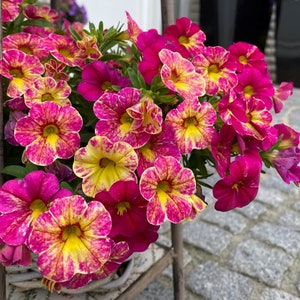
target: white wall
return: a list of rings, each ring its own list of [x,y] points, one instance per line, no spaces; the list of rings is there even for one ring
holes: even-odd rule
[[[124,24],[124,28],[126,28],[126,16],[125,11],[128,11],[132,17],[139,25],[141,29],[146,30],[152,28],[156,28],[160,33],[161,29],[161,15],[160,0],[77,0],[78,5],[84,5],[87,10],[88,16],[89,21],[93,23],[97,26],[99,21],[103,21],[105,27],[116,26],[119,24]]]

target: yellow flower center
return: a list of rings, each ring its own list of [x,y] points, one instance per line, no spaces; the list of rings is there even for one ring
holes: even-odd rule
[[[240,55],[239,58],[239,62],[244,65],[247,64],[248,60],[247,59],[244,55]]]
[[[19,50],[27,54],[32,55],[33,53],[32,49],[27,45],[21,45],[19,48]]]
[[[61,55],[67,58],[72,59],[73,57],[70,51],[68,50],[70,49],[64,48],[60,48],[58,51]]]
[[[112,91],[112,83],[108,81],[104,81],[101,85],[101,89],[105,91]]]
[[[210,80],[215,81],[219,81],[217,80],[221,77],[221,73],[219,67],[215,64],[213,64],[208,67],[208,76]]]
[[[43,131],[43,135],[44,137],[48,137],[52,135],[58,135],[59,131],[57,127],[54,125],[48,125],[44,127]]]
[[[189,44],[189,39],[185,36],[181,36],[178,38],[178,42],[183,45],[185,45]]]
[[[130,207],[130,203],[126,201],[121,201],[123,202],[118,202],[120,203],[116,204],[116,207],[118,215],[122,215],[121,216],[125,213],[123,212],[127,212],[127,211]]]
[[[43,201],[39,199],[35,199],[30,205],[30,209],[32,212],[31,218],[33,222],[36,218],[42,213],[46,211],[47,211],[47,207]]]
[[[252,86],[248,85],[246,87],[245,85],[243,92],[244,92],[244,96],[248,98],[252,96],[254,93],[254,88]]]
[[[42,95],[41,100],[42,102],[49,101],[53,101],[54,99],[50,93],[46,93]]]
[[[196,126],[198,123],[196,118],[194,117],[188,117],[190,118],[186,118],[184,121],[184,127],[187,128],[191,126]]]
[[[100,167],[102,168],[111,167],[109,166],[114,167],[116,166],[116,165],[114,161],[108,158],[101,158],[99,164]]]
[[[24,76],[24,75],[23,71],[19,68],[14,68],[9,71],[10,75],[11,75],[15,78],[23,78]]]
[[[80,229],[77,225],[69,225],[64,228],[62,235],[62,240],[64,241],[72,239],[76,239],[81,236],[82,233]]]
[[[158,183],[157,190],[163,191],[161,192],[166,192],[170,191],[170,186],[168,182],[166,181],[161,181]]]

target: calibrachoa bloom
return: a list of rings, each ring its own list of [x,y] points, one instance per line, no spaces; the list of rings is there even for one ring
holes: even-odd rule
[[[72,194],[69,190],[59,188],[59,183],[56,177],[52,174],[41,171],[35,171],[26,175],[23,180],[17,179],[10,180],[3,184],[0,190],[0,214],[1,212],[0,218],[2,226],[0,228],[0,238],[6,243],[13,246],[21,245],[27,243],[27,239],[32,229],[32,225],[40,214],[48,210],[50,203],[55,199],[60,197],[69,196]]]
[[[275,124],[271,114],[280,112],[287,99],[292,94],[293,82],[284,82],[274,87],[263,53],[255,46],[241,41],[227,47],[205,45],[205,34],[198,25],[185,17],[178,19],[160,34],[156,28],[143,31],[127,11],[127,29],[121,26],[106,28],[103,22],[86,26],[86,11],[73,0],[63,0],[60,13],[43,5],[30,4],[16,0],[7,0],[2,3],[3,20],[3,56],[0,60],[0,73],[3,77],[4,145],[0,145],[4,152],[3,184],[0,188],[0,263],[6,266],[12,264],[27,265],[33,261],[42,275],[41,285],[51,291],[74,293],[74,289],[93,289],[99,279],[115,278],[127,266],[126,259],[134,259],[134,252],[143,252],[158,238],[160,225],[167,221],[175,223],[195,220],[206,207],[213,205],[217,210],[226,211],[245,206],[255,199],[264,167],[276,169],[284,182],[300,185],[300,161],[299,132],[284,124]],[[216,202],[202,193],[202,186],[211,188]]]
[[[215,130],[213,126],[216,120],[216,113],[210,103],[205,102],[201,104],[198,99],[194,99],[190,101],[185,101],[180,104],[174,109],[169,112],[166,117],[166,122],[174,129],[175,135],[175,139],[182,154],[190,153],[194,149],[203,149],[207,147],[210,143],[214,134]]]
[[[138,161],[137,156],[133,148],[127,142],[111,142],[107,137],[101,136],[95,136],[90,139],[86,147],[80,148],[75,154],[73,168],[74,172],[78,177],[83,178],[82,187],[84,192],[87,196],[94,197],[98,192],[109,189],[112,185],[114,183],[120,180],[129,180],[136,179],[134,172],[136,170]]]
[[[154,163],[154,166],[147,169],[142,173],[140,181],[140,190],[143,197],[150,202],[147,207],[147,218],[149,222],[154,225],[160,225],[166,220],[176,223],[178,223],[190,215],[192,208],[190,197],[194,194],[196,187],[195,179],[192,171],[187,168],[183,168],[179,161],[172,157],[158,157]]]
[[[49,165],[57,158],[61,158],[66,159],[72,157],[77,149],[79,148],[80,138],[78,133],[82,126],[82,119],[81,117],[75,108],[68,106],[62,106],[50,101],[35,104],[30,110],[28,116],[22,118],[17,122],[15,130],[15,138],[18,143],[26,148],[25,153],[28,159],[35,164],[45,166]]]
[[[68,281],[76,274],[88,274],[96,271],[103,266],[110,256],[111,248],[111,241],[108,237],[111,227],[111,216],[100,202],[94,201],[88,203],[80,196],[74,195],[69,197],[59,198],[54,200],[48,211],[40,215],[36,220],[33,226],[28,242],[29,248],[34,252],[38,254],[37,264],[43,276],[50,280],[57,281]]]

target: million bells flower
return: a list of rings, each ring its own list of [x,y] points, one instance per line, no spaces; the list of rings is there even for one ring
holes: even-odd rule
[[[35,264],[43,277],[41,285],[50,290],[64,291],[93,287],[95,281],[117,276],[126,265],[125,260],[134,258],[136,252],[144,252],[159,238],[159,227],[166,222],[177,223],[197,220],[205,208],[211,206],[223,212],[248,205],[256,198],[262,173],[273,167],[284,182],[295,188],[300,185],[300,161],[299,132],[285,124],[276,124],[274,115],[281,111],[293,91],[293,82],[284,82],[274,86],[263,54],[256,46],[243,42],[234,43],[226,48],[219,46],[206,46],[206,35],[198,25],[186,17],[179,18],[161,33],[155,28],[144,31],[126,11],[127,26],[113,26],[109,28],[102,22],[87,25],[84,7],[78,6],[75,0],[64,0],[60,13],[46,5],[29,4],[19,0],[3,0],[3,55],[0,61],[0,74],[3,78],[4,162],[3,174],[4,182],[0,188],[0,263],[6,266]]]

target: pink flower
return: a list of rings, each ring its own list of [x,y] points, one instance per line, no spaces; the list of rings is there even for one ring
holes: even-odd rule
[[[163,83],[168,87],[171,91],[176,92],[185,99],[191,99],[195,97],[203,96],[205,92],[205,86],[206,82],[203,76],[197,73],[196,73],[194,65],[188,60],[184,58],[177,52],[173,52],[167,49],[162,49],[159,53],[160,60],[162,61],[163,65],[160,72]]]
[[[254,199],[257,194],[259,185],[260,174],[262,166],[262,162],[260,157],[258,153],[253,152],[245,155],[236,157],[235,161],[230,164],[229,170],[229,174],[225,177],[216,183],[213,188],[213,196],[218,200],[215,204],[215,209],[222,211],[227,211],[233,209],[237,207],[242,207],[247,205]]]
[[[118,181],[111,186],[111,188],[107,191],[102,191],[95,196],[95,200],[99,201],[104,204],[105,207],[109,212],[112,218],[112,228],[109,236],[115,240],[120,241],[126,241],[129,245],[130,250],[133,252],[146,250],[150,243],[154,242],[158,237],[157,231],[159,227],[149,224],[146,217],[146,213],[148,202],[141,196],[138,184],[134,181]]]
[[[6,92],[8,96],[13,98],[23,95],[25,91],[31,87],[35,79],[39,78],[44,71],[44,68],[37,57],[30,55],[28,55],[21,51],[17,50],[8,50],[4,51],[2,60],[0,62],[0,74],[6,78],[10,79],[10,82]]]
[[[190,197],[194,194],[196,187],[195,179],[193,173],[190,169],[182,167],[182,166],[178,160],[169,156],[161,156],[154,161],[154,166],[147,169],[142,173],[140,180],[140,190],[143,197],[149,201],[147,209],[147,218],[150,224],[157,225],[161,225],[166,219],[174,223],[178,223],[190,215],[192,209],[192,205]]]
[[[176,24],[168,26],[164,32],[164,36],[175,45],[176,49],[183,57],[188,58],[196,55],[200,53],[204,47],[203,42],[205,41],[206,37],[204,32],[200,30],[199,26],[186,17],[182,17],[176,20]]]
[[[30,265],[32,261],[31,259],[31,255],[30,251],[27,247],[26,245],[10,246],[12,245],[5,245],[1,248],[0,253],[0,261],[4,266],[17,265],[26,266]]]
[[[216,113],[210,103],[206,102],[200,103],[198,99],[194,99],[190,101],[186,100],[180,104],[175,108],[169,111],[166,117],[166,121],[173,129],[175,133],[175,140],[180,150],[181,154],[186,154],[190,153],[194,149],[203,149],[209,146],[215,131],[214,126],[216,119]]]
[[[108,92],[115,92],[113,86],[125,87],[130,85],[129,79],[125,77],[122,77],[121,73],[115,69],[110,68],[106,63],[100,61],[96,61],[89,64],[83,69],[82,74],[82,81],[78,85],[77,89],[79,94],[80,94],[88,101],[94,101],[98,100],[103,93]]]
[[[54,199],[73,194],[68,190],[60,188],[57,178],[52,174],[41,171],[33,171],[25,176],[23,180],[17,179],[10,180],[4,183],[0,189],[0,195],[1,199],[0,204],[0,221],[2,225],[0,228],[0,238],[6,243],[14,246],[23,244],[27,242],[27,239],[32,229],[32,225],[40,214],[48,210],[49,205]]]
[[[238,73],[242,72],[245,68],[250,67],[252,67],[258,70],[262,73],[265,73],[267,69],[267,63],[264,58],[264,54],[261,52],[257,46],[243,42],[236,42],[228,47],[228,50],[231,54],[229,59],[231,63],[232,64],[233,64]]]
[[[134,21],[129,13],[129,12],[126,11],[127,25],[127,33],[129,36],[129,40],[133,42],[134,43],[136,43],[138,35],[142,32],[142,30],[135,21]]]
[[[137,89],[128,87],[123,89],[117,93],[105,93],[94,103],[94,110],[95,116],[100,120],[96,123],[95,130],[95,134],[99,136],[107,136],[112,142],[123,141],[129,144],[134,148],[138,148],[144,145],[150,139],[150,134],[146,131],[148,126],[146,126],[148,124],[150,130],[150,126],[152,123],[154,128],[161,124],[162,120],[162,112],[158,106],[153,116],[147,114],[151,113],[151,109],[148,111],[144,109],[142,111],[137,107],[141,101],[141,91]],[[146,122],[145,126],[142,124]]]
[[[23,3],[22,2],[22,0],[3,0],[2,3],[2,21],[4,22],[8,22],[12,21],[19,15],[20,11],[19,4]]]
[[[48,100],[47,102],[35,104],[30,110],[28,116],[18,120],[15,129],[15,138],[18,143],[25,147],[25,153],[28,159],[33,163],[38,165],[47,166],[54,162],[55,159],[59,158],[66,159],[72,157],[77,149],[79,148],[80,142],[79,132],[82,126],[83,121],[76,109],[70,106],[61,106]]]
[[[43,19],[48,21],[52,23],[54,23],[58,20],[59,16],[58,12],[55,10],[46,5],[41,6],[31,5],[29,4],[24,7],[24,14],[26,17],[27,18],[31,20],[36,20]]]
[[[280,87],[275,88],[275,92],[272,98],[273,100],[273,105],[275,113],[279,113],[283,109],[283,105],[286,100],[292,95],[293,91],[293,82],[283,82],[278,86]]]
[[[36,220],[33,226],[28,242],[29,248],[38,255],[37,265],[42,275],[48,279],[57,282],[70,280],[76,274],[87,274],[95,272],[104,265],[110,256],[112,243],[108,237],[111,227],[111,219],[109,214],[101,203],[97,201],[86,202],[81,196],[74,195],[54,200],[48,211],[40,215]]]

